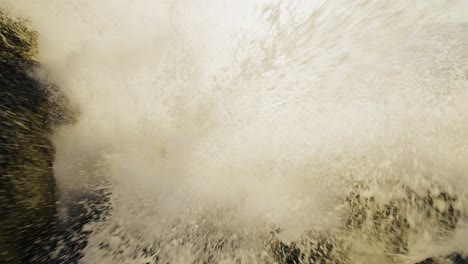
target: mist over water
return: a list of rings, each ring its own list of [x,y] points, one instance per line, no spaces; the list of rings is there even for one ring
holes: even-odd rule
[[[272,263],[278,261],[269,250],[268,242],[315,241],[324,236],[336,245],[328,263],[412,263],[431,256],[459,251],[467,254],[468,178],[468,1],[369,1],[267,1],[105,0],[99,1],[5,0],[0,5],[28,19],[39,32],[39,59],[49,73],[48,78],[62,89],[79,113],[77,123],[58,128],[53,138],[57,151],[55,172],[60,192],[72,188],[86,192],[103,189],[109,191],[110,207],[106,217],[85,227],[91,234],[82,262],[87,263],[194,263]],[[411,227],[401,232],[407,246],[404,252],[391,248],[400,244],[391,238],[401,230],[383,220],[382,224],[396,229],[375,230],[373,225],[356,228],[346,223],[353,206],[365,208],[368,217],[389,201],[393,201]],[[417,206],[417,197],[442,194],[457,198],[449,205],[442,199],[430,202],[432,215]],[[449,229],[435,212],[445,212],[449,206],[458,212],[456,224]],[[343,202],[357,192],[362,197],[372,198],[374,205]],[[342,244],[346,254],[339,251]]]

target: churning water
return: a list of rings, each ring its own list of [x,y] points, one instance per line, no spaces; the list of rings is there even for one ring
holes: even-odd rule
[[[109,201],[105,215],[84,227],[90,234],[82,262],[87,263],[280,263],[414,263],[428,257],[468,251],[468,2],[464,0],[380,0],[240,1],[218,0],[195,1],[183,0],[77,0],[3,0],[2,5],[18,15],[28,18],[39,33],[39,59],[48,71],[50,80],[56,83],[68,97],[79,113],[76,123],[58,129],[53,137],[57,152],[55,171],[60,191],[72,187],[83,192],[106,190]]]

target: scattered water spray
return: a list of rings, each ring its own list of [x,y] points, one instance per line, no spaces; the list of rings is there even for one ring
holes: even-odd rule
[[[109,191],[110,207],[105,218],[86,227],[91,233],[83,259],[84,263],[194,263],[263,263],[326,260],[330,263],[375,263],[415,261],[432,255],[435,247],[440,255],[467,250],[465,220],[467,216],[468,122],[468,56],[467,1],[451,1],[301,1],[146,1],[115,0],[95,1],[7,1],[0,5],[29,19],[39,32],[39,59],[49,72],[51,80],[63,89],[80,113],[75,124],[58,129],[54,136],[57,153],[55,168],[57,180],[62,190],[72,187],[85,191],[104,188]]]

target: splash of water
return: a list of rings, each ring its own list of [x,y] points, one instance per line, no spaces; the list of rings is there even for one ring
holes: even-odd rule
[[[308,261],[325,258],[330,263],[380,263],[423,259],[433,253],[442,254],[467,250],[465,220],[467,215],[468,119],[468,56],[467,1],[308,1],[203,1],[144,1],[116,0],[94,1],[7,1],[1,4],[13,12],[30,19],[39,32],[39,59],[49,72],[51,80],[58,84],[81,112],[77,123],[59,129],[54,136],[57,153],[55,169],[59,185],[85,189],[106,187],[110,192],[110,211],[105,219],[86,228],[93,231],[83,260],[87,263],[139,263],[159,261],[172,263],[215,262],[268,263],[294,261],[295,251],[309,252]],[[316,250],[325,245],[329,252]]]

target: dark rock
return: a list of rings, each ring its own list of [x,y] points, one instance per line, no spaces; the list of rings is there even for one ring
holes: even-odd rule
[[[54,156],[54,148],[49,138],[53,124],[56,118],[53,113],[61,110],[55,103],[50,100],[50,89],[32,77],[32,73],[38,65],[33,59],[33,55],[36,43],[36,33],[27,29],[25,25],[20,22],[9,19],[6,15],[0,12],[0,187],[0,263],[46,263],[50,249],[48,242],[54,233],[56,218],[55,184],[52,167]]]
[[[416,263],[417,264],[434,264],[443,263],[462,264],[468,264],[468,256],[463,256],[462,254],[458,253],[453,253],[453,254],[443,257],[432,257],[420,262]]]

